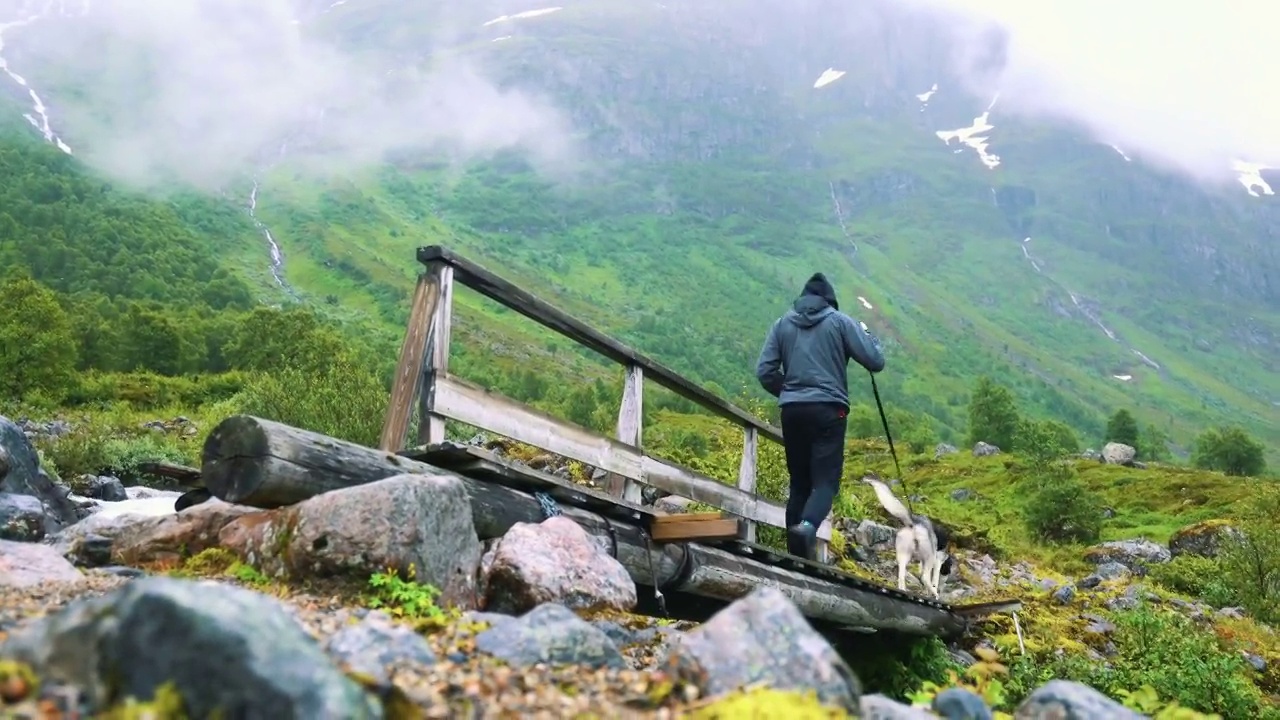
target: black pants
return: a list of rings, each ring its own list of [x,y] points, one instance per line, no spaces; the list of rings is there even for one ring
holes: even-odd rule
[[[844,445],[847,420],[847,408],[837,403],[795,403],[781,406],[781,421],[786,461],[790,477],[790,490],[786,507],[786,521],[788,528],[804,520],[818,527],[831,511],[842,478]]]

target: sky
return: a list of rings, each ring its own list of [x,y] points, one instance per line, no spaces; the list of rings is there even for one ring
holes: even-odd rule
[[[312,155],[340,169],[368,166],[388,151],[429,145],[446,146],[462,161],[512,146],[527,149],[543,168],[566,164],[578,154],[573,124],[555,102],[527,89],[500,89],[483,67],[457,53],[438,54],[427,69],[387,68],[308,31],[328,0],[220,0],[216,2],[170,2],[166,0],[0,0],[5,17],[20,17],[47,7],[71,16],[91,6],[80,27],[109,29],[121,43],[100,54],[68,25],[49,23],[5,31],[4,38],[29,33],[25,60],[68,62],[99,95],[91,99],[51,98],[55,115],[92,134],[79,154],[115,175],[138,182],[180,180],[205,188],[219,188],[248,164],[262,164],[262,153],[312,143]],[[1007,63],[996,73],[964,72],[968,87],[980,95],[1001,92],[992,123],[1004,115],[1052,116],[1084,125],[1098,141],[1117,145],[1127,155],[1208,180],[1229,181],[1233,158],[1280,168],[1280,92],[1274,92],[1269,41],[1280,23],[1280,3],[1128,0],[893,0],[945,16],[960,49],[956,62],[963,66],[989,38],[993,22],[1008,34]],[[484,28],[493,12],[474,4],[437,3],[445,17],[418,23],[422,50],[490,40],[488,36],[532,19]],[[384,0],[351,0],[330,10],[358,23],[398,4]],[[768,0],[790,13],[829,12],[839,2]],[[121,47],[147,47],[158,62],[141,74]],[[485,1],[509,13],[545,7],[542,0]],[[395,22],[376,27],[382,35],[398,28]],[[299,13],[294,4],[311,6],[310,14]],[[103,95],[117,106],[104,110]],[[591,0],[564,0],[564,6]]]
[[[1280,168],[1280,91],[1276,91],[1274,50],[1280,21],[1280,3],[1130,0],[907,0],[915,5],[956,15],[952,24],[956,37],[968,43],[977,42],[986,23],[996,23],[1008,33],[1007,64],[996,78],[971,74],[968,79],[979,88],[1000,88],[999,112],[1053,116],[1085,124],[1099,140],[1119,146],[1125,153],[1206,179],[1221,180],[1231,175],[1230,162],[1236,159]]]
[[[552,164],[572,159],[574,151],[571,125],[554,103],[528,90],[500,88],[479,65],[455,53],[437,56],[428,67],[406,61],[397,68],[346,48],[329,37],[308,30],[326,19],[316,13],[330,2],[297,2],[314,9],[301,13],[290,0],[219,0],[202,2],[159,0],[89,0],[90,13],[82,13],[86,0],[3,0],[4,17],[24,17],[45,11],[75,18],[73,22],[40,21],[4,32],[10,64],[27,75],[33,87],[40,89],[40,67],[58,67],[92,90],[89,96],[48,97],[54,127],[71,125],[67,140],[75,153],[117,177],[142,185],[163,185],[176,180],[207,190],[219,189],[250,165],[262,166],[283,148],[296,160],[299,148],[310,145],[305,157],[320,169],[343,171],[371,166],[389,151],[445,146],[456,159],[467,160],[505,148],[526,148],[535,163]],[[424,22],[419,40],[422,51],[452,42],[456,28]],[[115,41],[104,50],[87,39],[105,30]],[[358,13],[372,4],[355,1],[333,12]],[[395,29],[396,22],[378,27],[378,35]],[[16,50],[12,36],[25,41]],[[26,5],[16,12],[4,6]]]

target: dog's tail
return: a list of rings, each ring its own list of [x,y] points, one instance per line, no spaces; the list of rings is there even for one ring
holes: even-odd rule
[[[872,486],[880,503],[885,510],[905,527],[913,525],[914,521],[905,505],[901,502],[886,484],[879,480],[867,477],[861,479]]]

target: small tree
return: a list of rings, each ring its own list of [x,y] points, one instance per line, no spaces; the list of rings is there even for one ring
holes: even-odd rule
[[[1088,543],[1096,541],[1100,535],[1103,523],[1102,504],[1099,498],[1082,484],[1068,464],[1059,462],[1042,467],[1038,479],[1039,487],[1031,497],[1024,509],[1024,517],[1028,529],[1040,539],[1049,542],[1077,542]]]
[[[1197,439],[1192,461],[1196,467],[1220,471],[1231,476],[1257,476],[1262,474],[1266,467],[1263,446],[1248,435],[1244,429],[1237,426],[1224,426],[1204,431]]]
[[[12,275],[0,287],[0,397],[13,400],[32,395],[39,395],[52,400],[61,399],[73,382],[78,356],[78,348],[72,325],[53,291],[25,275]]]
[[[1246,609],[1261,621],[1273,624],[1280,623],[1280,526],[1275,522],[1280,513],[1280,487],[1269,483],[1246,503],[1238,515],[1240,533],[1227,536],[1219,556],[1223,577]]]
[[[1106,430],[1106,441],[1124,444],[1139,449],[1139,431],[1137,422],[1131,413],[1123,408],[1116,411],[1109,419]]]
[[[1152,423],[1148,423],[1144,427],[1139,440],[1141,450],[1140,454],[1143,459],[1155,461],[1167,461],[1171,456],[1168,447],[1169,438],[1167,434]]]
[[[988,376],[981,376],[978,381],[971,396],[968,410],[969,428],[968,443],[972,445],[983,441],[996,445],[1007,452],[1014,448],[1019,422],[1019,415],[1014,395],[1008,388],[996,383]]]

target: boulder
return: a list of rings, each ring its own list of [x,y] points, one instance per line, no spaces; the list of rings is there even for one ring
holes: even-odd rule
[[[221,528],[218,544],[240,555],[248,563],[272,577],[297,578],[348,576],[364,579],[372,574],[391,570],[441,590],[438,603],[468,609],[476,607],[476,572],[481,554],[465,486],[458,477],[407,474],[325,493],[288,507],[242,515]],[[201,505],[183,512],[195,512]]]
[[[1001,452],[1000,447],[980,441],[973,447],[972,452],[973,456],[978,457],[985,457],[999,454]]]
[[[1175,558],[1181,555],[1188,555],[1210,558],[1217,557],[1225,540],[1242,538],[1241,532],[1227,521],[1218,519],[1205,521],[1186,526],[1174,532],[1169,542],[1169,554]]]
[[[945,456],[958,453],[958,449],[954,446],[946,443],[940,443],[935,446],[934,455],[935,459],[939,459]]]
[[[1129,540],[1111,541],[1091,547],[1085,552],[1084,559],[1096,565],[1112,562],[1122,565],[1137,574],[1145,574],[1146,565],[1166,563],[1171,560],[1170,550],[1159,544],[1145,539],[1133,539]]]
[[[42,544],[10,541],[0,539],[0,587],[21,588],[53,583],[63,583],[77,585],[84,580],[84,576],[52,547]]]
[[[524,612],[545,603],[557,603],[576,610],[605,610],[628,611],[635,607],[637,600],[636,587],[628,572],[618,561],[602,551],[594,540],[573,520],[564,516],[555,516],[538,523],[515,523],[482,561],[485,588],[483,606],[487,610],[512,614]]]
[[[1016,720],[1082,720],[1096,718],[1107,718],[1111,720],[1141,720],[1146,717],[1129,709],[1098,691],[1080,683],[1062,680],[1051,680],[1031,693],[1016,710],[1014,716]]]
[[[390,617],[380,612],[371,612],[357,623],[345,626],[328,639],[326,648],[331,657],[347,670],[361,673],[369,676],[379,683],[385,685],[390,683],[389,667],[402,662],[408,662],[427,667],[436,662],[436,657],[427,640],[407,626],[392,622]]]
[[[714,615],[709,621],[675,639],[665,663],[674,676],[699,688],[703,696],[717,695],[747,685],[762,683],[779,690],[814,691],[821,703],[840,707],[853,714],[858,713],[861,682],[832,646],[811,627],[803,615],[781,591],[771,587],[760,587]]]
[[[7,470],[0,478],[0,493],[32,496],[43,505],[43,536],[55,532],[79,519],[75,506],[40,466],[38,453],[22,429],[6,417],[0,415],[0,447],[3,451]]]
[[[1136,451],[1134,447],[1122,443],[1108,442],[1104,447],[1102,453],[1102,458],[1104,462],[1108,464],[1125,465],[1127,466],[1132,465],[1136,456]]]
[[[172,681],[190,716],[301,718],[381,718],[382,707],[331,662],[317,643],[276,599],[228,584],[156,576],[137,579],[108,594],[79,600],[11,635],[0,648],[0,657],[27,663],[45,680],[64,683],[86,692],[93,707],[104,708],[129,696],[150,699],[163,684]]]
[[[4,492],[0,492],[0,540],[35,542],[44,538],[46,529],[46,514],[44,506],[35,496]]]
[[[475,637],[476,650],[500,659],[515,667],[526,667],[541,663],[552,665],[578,665],[590,668],[608,668],[621,669],[627,667],[625,659],[616,645],[602,630],[585,621],[568,608],[554,603],[546,603],[535,608],[518,618],[497,623]]]

